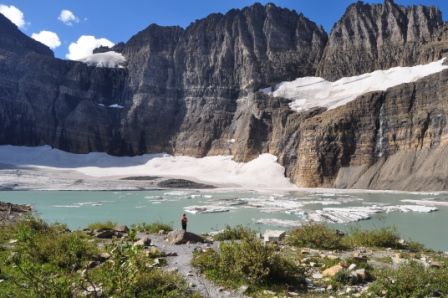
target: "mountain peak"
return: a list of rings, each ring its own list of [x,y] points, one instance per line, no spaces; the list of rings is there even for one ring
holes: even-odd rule
[[[54,56],[53,52],[45,45],[32,39],[20,31],[18,27],[2,14],[0,14],[0,49],[7,50],[14,53],[19,54],[25,54],[29,52],[34,52],[43,55],[50,56]]]

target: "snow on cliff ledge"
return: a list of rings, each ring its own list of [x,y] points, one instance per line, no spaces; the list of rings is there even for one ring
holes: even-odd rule
[[[262,92],[277,97],[282,97],[293,100],[290,104],[290,108],[298,112],[307,110],[316,107],[325,107],[330,110],[346,104],[363,94],[374,91],[384,91],[388,88],[402,84],[416,81],[424,77],[441,71],[448,68],[448,66],[443,65],[444,59],[424,65],[419,65],[411,67],[396,67],[385,70],[379,70],[361,75],[357,76],[342,78],[335,82],[331,82],[319,77],[307,77],[299,78],[293,81],[280,83],[274,86],[260,90]]]
[[[90,55],[85,58],[81,59],[80,61],[85,63],[89,65],[90,66],[102,67],[111,68],[123,68],[126,61],[125,57],[121,54],[113,51],[109,51],[107,52],[101,53],[97,53]]]
[[[199,158],[184,156],[173,156],[166,154],[148,154],[131,157],[122,157],[112,156],[105,153],[94,152],[86,154],[74,154],[51,148],[50,146],[30,147],[20,146],[0,145],[0,164],[62,170],[73,170],[89,176],[99,177],[122,176],[141,176],[145,175],[167,177],[176,177],[197,180],[207,183],[224,186],[272,189],[297,189],[284,175],[284,168],[276,162],[278,158],[269,154],[263,154],[248,163],[239,163],[232,160],[232,156],[210,156]]]

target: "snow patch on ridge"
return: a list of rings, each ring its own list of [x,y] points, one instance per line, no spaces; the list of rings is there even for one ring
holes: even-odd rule
[[[17,166],[36,167],[67,170],[73,170],[93,177],[133,176],[148,175],[166,177],[180,177],[217,185],[234,187],[270,189],[272,188],[293,190],[298,189],[284,175],[284,168],[278,163],[275,156],[268,154],[263,154],[248,163],[239,163],[232,160],[232,156],[209,156],[202,158],[198,158],[183,156],[173,156],[166,154],[148,154],[131,157],[122,157],[112,156],[105,153],[94,152],[86,154],[75,154],[53,149],[49,146],[29,147],[2,145],[0,149],[0,163]]]
[[[126,61],[125,57],[121,54],[113,51],[109,51],[109,52],[100,53],[96,53],[88,56],[87,57],[80,60],[80,61],[85,63],[90,66],[110,68],[123,68]]]
[[[396,67],[385,70],[379,70],[357,76],[342,78],[334,82],[331,82],[319,77],[307,77],[299,78],[293,81],[280,83],[272,87],[261,89],[260,91],[276,97],[282,97],[293,100],[290,104],[291,109],[298,112],[317,107],[325,107],[330,110],[346,104],[355,99],[359,96],[372,91],[384,91],[389,88],[402,84],[416,81],[424,77],[441,71],[448,68],[448,66],[443,65],[444,59],[424,65],[419,65],[411,67]]]

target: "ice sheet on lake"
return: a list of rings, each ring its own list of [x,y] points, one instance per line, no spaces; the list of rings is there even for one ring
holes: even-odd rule
[[[282,219],[270,218],[265,218],[261,219],[254,219],[254,220],[257,224],[261,224],[273,226],[282,227],[296,227],[301,225],[302,223],[301,221],[295,220]]]
[[[405,199],[400,201],[406,203],[411,203],[419,205],[432,206],[441,206],[448,207],[448,202],[446,201],[425,200],[419,200]]]
[[[77,203],[62,205],[54,205],[51,207],[60,208],[79,208],[85,206],[89,207],[93,207],[102,206],[104,202],[77,202]]]
[[[307,219],[311,221],[319,222],[338,223],[346,223],[369,219],[372,215],[381,213],[402,212],[406,213],[411,212],[426,213],[433,212],[439,210],[435,207],[410,205],[382,206],[374,206],[360,207],[332,208],[323,208],[322,210],[318,210],[312,211],[307,213]]]
[[[188,206],[184,208],[185,212],[192,213],[190,214],[210,213],[219,213],[228,212],[233,209],[235,209],[233,207],[217,205],[202,205],[200,206]]]
[[[280,83],[271,88],[266,88],[259,91],[278,97],[288,98],[293,100],[290,104],[290,108],[296,111],[304,111],[316,107],[325,107],[330,110],[346,104],[363,94],[373,91],[383,91],[394,86],[402,84],[416,81],[424,77],[441,71],[448,68],[448,66],[443,65],[444,59],[424,65],[418,65],[410,67],[396,67],[385,70],[377,70],[373,72],[351,77],[342,78],[334,82],[331,82],[319,77],[307,77],[299,78],[293,81]]]

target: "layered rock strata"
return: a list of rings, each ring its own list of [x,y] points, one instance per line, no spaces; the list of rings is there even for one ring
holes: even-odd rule
[[[351,5],[328,37],[324,30],[301,14],[269,4],[265,6],[258,4],[239,10],[232,10],[225,14],[213,14],[184,28],[152,25],[135,35],[127,43],[120,43],[111,49],[101,47],[98,52],[111,50],[121,53],[126,59],[126,68],[97,68],[78,62],[55,59],[49,49],[25,36],[5,18],[0,15],[0,143],[19,145],[49,145],[75,153],[102,151],[117,155],[131,155],[160,152],[197,156],[217,154],[233,154],[238,161],[247,161],[265,152],[274,153],[285,168],[285,174],[300,186],[355,188],[377,188],[419,190],[447,190],[448,168],[444,161],[447,131],[446,71],[416,82],[395,87],[384,92],[369,93],[346,105],[330,111],[320,108],[298,113],[289,109],[289,100],[271,97],[256,91],[279,82],[316,74],[331,80],[400,65],[413,65],[441,59],[448,50],[448,28],[437,8],[420,6],[402,7],[388,0],[383,4],[368,5],[360,2]]]

